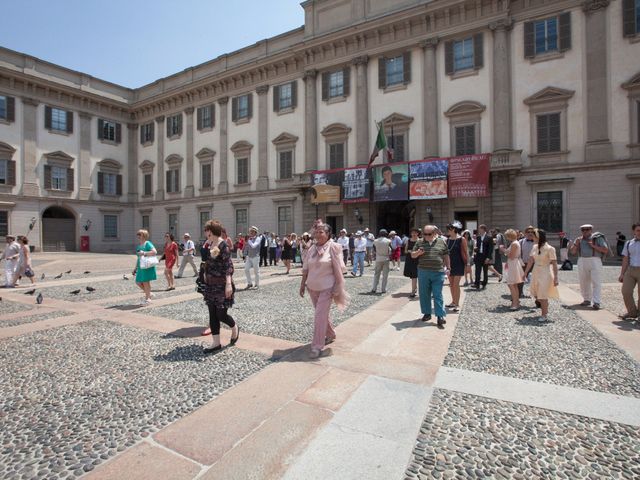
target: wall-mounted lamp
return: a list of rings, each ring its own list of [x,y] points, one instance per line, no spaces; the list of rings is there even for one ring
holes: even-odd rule
[[[88,231],[91,225],[92,225],[92,221],[89,219],[88,219],[83,227],[85,231]]]
[[[29,224],[28,229],[30,231],[32,231],[35,226],[35,225],[37,222],[37,221],[36,217],[32,217]]]
[[[355,208],[354,210],[354,214],[360,225],[361,224],[363,223],[363,218],[360,212],[359,208]]]
[[[426,212],[428,220],[429,223],[432,224],[434,218],[432,212],[432,208],[430,207],[426,207]]]

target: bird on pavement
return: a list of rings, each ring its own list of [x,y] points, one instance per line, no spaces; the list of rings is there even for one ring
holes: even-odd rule
[[[69,293],[73,295],[77,295],[79,294],[81,290],[79,289],[73,291],[72,291]]]
[[[60,279],[61,277],[62,279],[63,273],[60,274],[54,277],[56,279]]]
[[[69,274],[72,272],[72,271],[73,270],[69,270],[64,273]]]
[[[36,298],[36,303],[39,304],[37,305],[42,304],[43,300],[44,296],[43,298],[42,292],[41,294],[40,292]]]
[[[82,273],[86,274],[90,274],[91,272],[89,271],[85,271]]]
[[[94,292],[96,289],[90,286],[87,286],[86,289],[89,292]]]
[[[40,278],[40,279],[42,282],[45,278],[45,273],[42,273],[42,274]]]
[[[26,295],[33,295],[36,291],[36,289],[33,289],[29,290],[23,293]]]
[[[123,280],[128,280],[129,278],[125,273],[123,276]]]

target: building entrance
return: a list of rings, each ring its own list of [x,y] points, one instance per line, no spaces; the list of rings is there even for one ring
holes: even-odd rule
[[[343,228],[343,217],[341,216],[327,216],[326,219],[326,223],[331,226],[332,232],[337,238],[339,235],[339,230]]]
[[[473,234],[477,230],[478,224],[478,211],[467,211],[465,212],[455,212],[454,218],[460,221],[463,225],[463,230],[469,230]]]
[[[415,202],[411,201],[392,201],[375,203],[377,209],[376,216],[376,227],[378,231],[383,228],[389,232],[394,229],[399,235],[404,234],[408,235],[411,228],[415,227],[415,215],[416,209]]]
[[[46,209],[42,215],[42,239],[43,251],[53,252],[60,251],[76,251],[76,236],[75,217],[72,212],[64,208],[56,206],[53,206]]]

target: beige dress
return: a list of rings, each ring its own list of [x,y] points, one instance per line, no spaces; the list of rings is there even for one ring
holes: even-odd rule
[[[557,261],[555,249],[546,243],[540,250],[536,244],[533,248],[531,254],[535,261],[532,273],[532,277],[530,287],[531,294],[538,300],[544,300],[552,298],[559,299],[559,292],[553,281],[553,276],[551,266],[551,262]]]
[[[524,282],[524,271],[521,263],[520,250],[520,246],[519,242],[515,241],[511,243],[508,252],[512,249],[517,252],[515,258],[508,258],[506,271],[505,278],[505,282],[509,285],[518,284]]]

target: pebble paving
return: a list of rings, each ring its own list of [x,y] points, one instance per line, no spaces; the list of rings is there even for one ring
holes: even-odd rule
[[[421,427],[413,452],[411,461],[405,473],[405,479],[422,479],[483,478],[527,480],[532,479],[640,479],[640,431],[634,427],[507,402],[444,390],[436,389]]]
[[[313,337],[313,308],[307,293],[303,299],[299,295],[299,278],[262,286],[257,290],[239,290],[236,294],[236,303],[230,312],[244,331],[253,334],[306,343]],[[382,295],[372,295],[368,293],[371,288],[372,278],[365,276],[358,278],[346,278],[346,285],[351,298],[350,306],[342,313],[332,306],[331,317],[336,326],[381,299]],[[201,299],[197,299],[170,305],[140,309],[137,313],[176,319],[200,325],[208,324],[208,312],[206,306]],[[409,282],[402,277],[389,277],[387,291],[392,292]]]
[[[19,312],[28,310],[32,309],[36,306],[35,297],[33,300],[33,305],[23,304],[21,303],[8,301],[5,297],[0,302],[0,315]],[[1,289],[0,291],[0,297],[1,295]]]
[[[5,328],[47,320],[63,317],[69,315],[73,315],[72,313],[64,311],[55,311],[53,312],[43,313],[26,316],[9,320],[4,320],[0,319],[0,328]]]
[[[620,272],[620,266],[603,266],[602,275],[601,279],[602,283],[617,283]],[[573,270],[569,271],[558,270],[559,278],[560,281],[569,284],[579,284],[579,266],[575,265],[574,266]]]
[[[640,397],[640,365],[570,309],[559,302],[551,300],[549,322],[540,324],[537,320],[540,311],[533,306],[533,299],[522,299],[523,309],[516,312],[510,312],[506,285],[490,283],[485,291],[468,291],[444,365],[464,369],[627,396]]]
[[[95,320],[81,324],[58,328],[0,341],[0,479],[72,478],[90,471],[97,465],[161,428],[187,414],[267,365],[270,361],[264,356],[231,347],[214,356],[204,357],[201,346],[187,340],[105,321]]]

